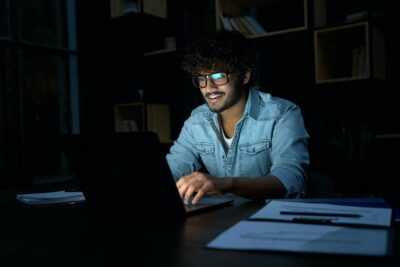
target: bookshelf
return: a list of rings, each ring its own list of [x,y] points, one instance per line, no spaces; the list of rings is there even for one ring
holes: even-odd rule
[[[371,79],[386,80],[385,48],[385,40],[382,29],[377,21],[382,17],[381,9],[372,1],[354,1],[314,0],[314,30],[315,72],[315,80],[317,84],[333,82]]]
[[[154,131],[158,134],[159,138],[162,143],[172,143],[171,137],[170,107],[168,104],[159,103],[136,102],[132,103],[128,103],[116,104],[114,107],[115,132],[145,131]]]
[[[174,52],[176,51],[176,41],[175,32],[169,28],[171,28],[168,13],[169,8],[167,0],[110,0],[110,17],[114,26],[113,26],[117,31],[123,28],[127,30],[123,33],[132,32],[141,33],[141,35],[145,35],[147,39],[151,40],[149,46],[144,46],[142,52],[144,56],[151,56]],[[137,25],[141,25],[141,29],[138,29]]]
[[[282,34],[304,30],[308,28],[307,12],[307,0],[240,0],[236,1],[224,0],[215,0],[215,13],[216,29],[235,29],[240,31],[245,34],[249,38],[257,38],[266,36]],[[286,19],[290,16],[290,20]]]
[[[364,16],[360,16],[361,21],[353,21],[354,15],[349,23],[346,19],[336,26],[317,28],[314,32],[315,79],[316,84],[334,82],[359,80],[372,78],[382,80],[386,79],[385,54],[385,40],[381,29],[369,21],[364,19]],[[326,18],[315,17],[315,21],[318,26],[326,25]],[[367,14],[366,11],[355,14]],[[348,16],[343,17],[348,18]]]
[[[162,18],[167,19],[167,0],[110,0],[110,14],[111,18],[116,18],[124,16],[128,14],[135,13],[142,13]]]
[[[370,47],[368,40],[369,33],[368,28],[368,22],[351,25],[348,25],[315,31],[315,57],[316,83],[341,81],[368,78],[370,73],[369,54]]]
[[[348,1],[326,0],[313,0],[314,8],[314,27],[316,28],[338,26],[338,25],[364,21],[368,20],[377,15],[380,16],[382,11],[381,6],[377,5],[378,1],[372,0],[352,0]]]
[[[176,46],[176,38],[172,36],[171,36],[164,38],[164,46],[162,49],[146,52],[144,52],[144,56],[152,56],[165,54],[172,53],[177,51]]]

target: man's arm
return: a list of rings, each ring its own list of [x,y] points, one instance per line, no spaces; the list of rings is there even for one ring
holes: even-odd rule
[[[181,177],[188,174],[200,169],[201,165],[198,159],[197,151],[194,151],[193,146],[194,141],[193,140],[189,130],[188,121],[186,121],[182,129],[178,138],[174,143],[166,157],[169,167],[175,181],[177,181]]]
[[[234,177],[220,178],[211,176],[201,172],[194,172],[181,178],[176,184],[179,191],[180,195],[184,200],[185,204],[189,204],[190,197],[196,192],[197,192],[192,201],[193,204],[196,204],[200,198],[207,194],[217,194],[232,193],[239,196],[251,199],[282,198],[286,195],[286,190],[284,186],[277,177],[269,175],[256,178]]]

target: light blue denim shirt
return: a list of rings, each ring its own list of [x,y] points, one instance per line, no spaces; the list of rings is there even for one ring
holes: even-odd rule
[[[200,106],[193,110],[191,116],[186,120],[179,136],[171,148],[167,158],[168,163],[174,178],[176,180],[201,168],[202,161],[210,175],[218,177],[245,177],[254,178],[267,175],[273,175],[281,181],[287,190],[286,198],[295,198],[305,196],[307,173],[309,163],[308,144],[309,136],[305,128],[300,108],[291,102],[254,89],[250,89],[243,117],[237,122],[232,143],[228,150],[224,149],[224,141],[222,137],[218,121],[218,114],[210,111],[206,104]]]

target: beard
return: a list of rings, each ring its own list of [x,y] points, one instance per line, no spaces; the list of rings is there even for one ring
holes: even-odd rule
[[[203,99],[208,106],[210,110],[211,111],[215,113],[220,113],[230,108],[240,101],[240,99],[244,96],[245,90],[243,85],[239,83],[235,84],[235,85],[231,95],[226,100],[226,101],[221,107],[217,108],[212,107],[207,101],[207,97],[212,94],[226,95],[225,94],[225,93],[217,91],[218,92],[208,93],[204,95],[202,94]]]

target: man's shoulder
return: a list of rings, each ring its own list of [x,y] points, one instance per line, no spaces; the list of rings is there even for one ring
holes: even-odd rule
[[[256,90],[260,99],[260,104],[265,106],[273,108],[286,109],[291,106],[296,106],[296,104],[289,100],[282,98],[274,96],[273,95],[269,93]]]
[[[257,90],[255,90],[255,92],[258,96],[259,109],[259,118],[265,119],[265,117],[271,118],[272,117],[276,117],[274,118],[280,117],[288,110],[292,108],[297,107],[297,105],[291,101],[286,99],[274,96],[269,93],[264,92]]]
[[[199,106],[192,110],[190,117],[187,120],[187,122],[193,123],[198,122],[203,122],[205,117],[208,116],[210,112],[208,106],[205,104],[203,104]]]

